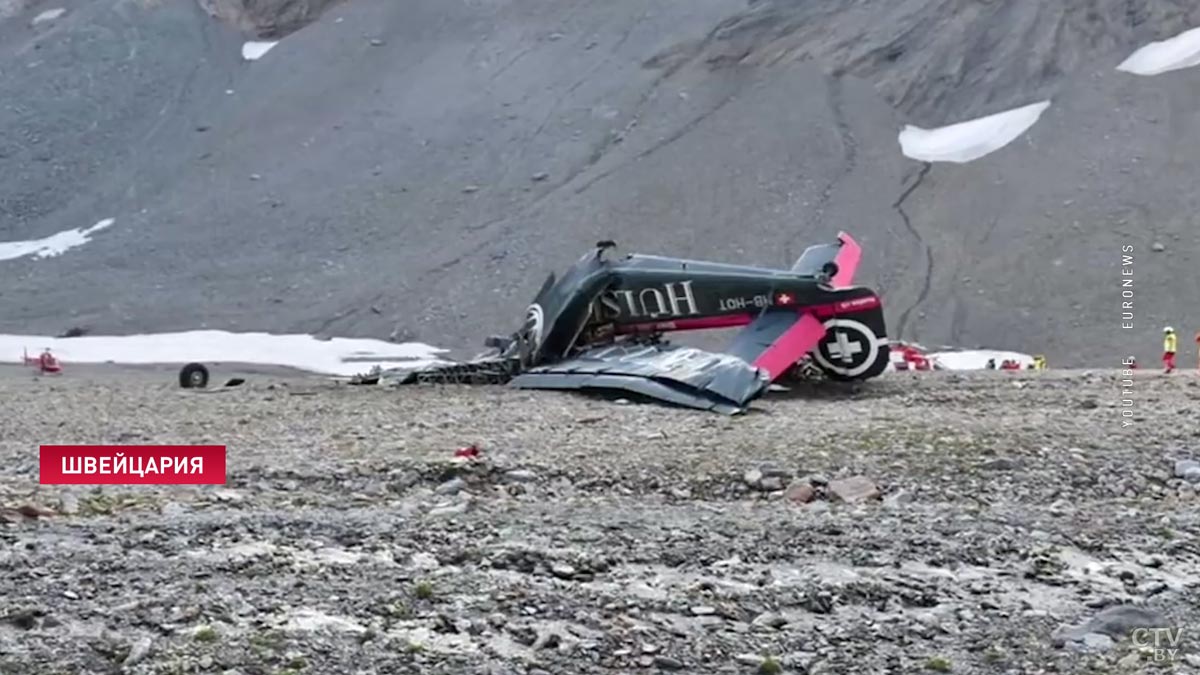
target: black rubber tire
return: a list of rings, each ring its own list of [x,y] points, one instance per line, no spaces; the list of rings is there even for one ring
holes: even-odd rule
[[[179,383],[181,388],[206,388],[209,381],[209,371],[203,364],[197,363],[189,363],[182,368],[179,373]]]

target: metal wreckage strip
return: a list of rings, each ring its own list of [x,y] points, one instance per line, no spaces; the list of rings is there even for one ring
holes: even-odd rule
[[[729,355],[710,352],[680,345],[657,344],[653,345],[615,345],[595,348],[567,360],[533,368],[515,378],[512,385],[525,388],[619,389],[701,409],[721,408],[728,412],[739,412],[749,401],[765,392],[769,384],[769,378],[745,361]]]
[[[657,345],[619,345],[599,347],[556,363],[522,370],[519,359],[498,357],[466,363],[440,365],[404,374],[397,384],[507,384],[524,389],[623,391],[686,407],[731,414],[743,412],[750,401],[762,395],[769,386],[769,379],[757,369],[736,357],[676,345],[661,344]]]
[[[576,343],[585,326],[581,302],[590,297],[593,303],[615,274],[599,259],[608,242],[601,242],[596,253],[585,256],[562,279],[550,274],[529,309],[523,327],[509,338],[489,338],[487,345],[497,350],[494,354],[463,363],[440,365],[401,374],[398,384],[505,384],[526,389],[588,390],[622,391],[682,406],[733,414],[744,411],[749,402],[768,392],[771,381],[787,375],[791,380],[808,374],[812,368],[794,360],[816,345],[825,329],[822,316],[869,309],[863,303],[879,303],[874,296],[806,307],[803,316],[797,317],[798,306],[777,314],[680,318],[615,328],[617,333],[637,335],[644,331],[655,336],[649,345],[644,341],[594,346],[568,358],[554,359]],[[656,333],[678,330],[693,330],[744,325],[748,328],[731,353],[712,352],[658,342]],[[692,263],[643,256],[625,266],[646,266],[649,273],[675,272],[675,266]],[[824,274],[830,246],[813,254],[811,249],[796,267],[806,260],[816,273]],[[839,236],[843,248],[849,247],[845,283],[857,265],[855,242]],[[703,263],[693,263],[718,269],[734,277],[740,268]],[[687,280],[686,299],[694,314],[700,313]],[[666,301],[656,288],[660,310]],[[670,283],[665,294],[676,300]],[[632,316],[648,315],[644,308]]]
[[[583,391],[589,390],[608,391],[620,390],[653,398],[660,401],[703,410],[708,410],[731,415],[744,412],[744,407],[725,401],[715,396],[704,396],[669,382],[637,376],[614,374],[595,374],[527,373],[515,378],[513,385],[520,388],[533,389],[549,389]]]
[[[497,358],[472,362],[433,366],[425,369],[407,372],[397,381],[396,385],[421,384],[457,384],[480,385],[500,385],[508,383],[520,370],[519,360],[510,358]]]

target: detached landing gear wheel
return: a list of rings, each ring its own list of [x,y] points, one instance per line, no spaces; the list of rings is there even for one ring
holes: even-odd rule
[[[545,320],[543,308],[539,304],[535,303],[528,307],[524,323],[516,335],[517,347],[517,353],[520,365],[522,369],[530,367],[534,365],[533,361],[541,347],[543,337]]]
[[[206,388],[209,380],[209,373],[207,369],[203,364],[197,363],[189,363],[183,367],[179,373],[179,383],[181,388]]]

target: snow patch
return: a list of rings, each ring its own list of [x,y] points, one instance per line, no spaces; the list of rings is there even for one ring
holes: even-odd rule
[[[44,11],[37,15],[31,22],[32,27],[40,24],[56,20],[66,13],[66,8],[52,8]]]
[[[279,549],[273,544],[266,541],[249,541],[225,547],[215,547],[211,549],[189,551],[184,554],[189,557],[202,559],[211,562],[244,562],[273,555]]]
[[[362,634],[367,631],[366,627],[348,618],[331,615],[314,609],[304,608],[297,610],[289,615],[282,629],[289,632],[319,632],[328,631],[342,633]]]
[[[404,648],[419,648],[437,653],[458,655],[479,653],[479,648],[468,635],[436,632],[427,626],[420,626],[411,622],[403,622],[404,626],[392,630],[387,633],[389,639],[398,643]]]
[[[1194,28],[1169,39],[1150,43],[1137,50],[1117,66],[1117,70],[1143,76],[1151,76],[1200,65],[1200,28]]]
[[[1057,552],[1057,556],[1065,564],[1064,575],[1075,579],[1080,583],[1103,587],[1106,592],[1118,597],[1128,590],[1124,580],[1131,572],[1143,584],[1156,582],[1164,584],[1171,591],[1182,592],[1196,585],[1200,578],[1183,570],[1191,566],[1177,564],[1170,558],[1159,558],[1159,564],[1152,567],[1143,564],[1145,558],[1152,557],[1144,553],[1131,553],[1124,555],[1128,559],[1103,561],[1075,547],[1068,547]]]
[[[73,363],[163,364],[196,362],[241,363],[290,367],[305,371],[331,375],[350,376],[368,371],[377,364],[380,368],[423,367],[442,362],[436,355],[447,350],[420,343],[392,343],[380,340],[340,338],[320,341],[311,335],[255,333],[234,333],[210,330],[122,336],[88,336],[69,338],[55,338],[26,335],[0,335],[0,363],[21,363],[23,350],[35,352],[47,347],[66,365]]]
[[[926,357],[948,370],[973,370],[986,369],[988,360],[993,358],[998,369],[1004,360],[1017,360],[1023,369],[1027,368],[1033,361],[1033,356],[1026,354],[1008,351],[978,350],[963,350],[931,353]]]
[[[417,569],[426,570],[432,570],[440,568],[439,560],[432,554],[425,552],[417,552],[410,555],[410,564]]]
[[[255,61],[259,59],[272,49],[279,42],[247,41],[242,48],[242,55],[245,60],[250,61]]]
[[[348,551],[344,549],[327,547],[313,551],[297,551],[293,556],[297,564],[308,566],[322,566],[353,565],[363,560],[364,556],[359,553]]]
[[[10,260],[32,255],[38,258],[54,257],[88,242],[93,234],[114,225],[115,219],[110,218],[101,221],[87,229],[74,229],[61,232],[39,240],[10,242],[0,242],[0,261]]]
[[[978,159],[1009,144],[1035,124],[1046,109],[1051,105],[1050,101],[1043,101],[1019,108],[935,129],[925,129],[907,124],[898,136],[903,154],[918,161],[965,163]]]

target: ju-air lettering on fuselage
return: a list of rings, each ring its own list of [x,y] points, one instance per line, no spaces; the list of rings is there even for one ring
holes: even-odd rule
[[[677,318],[700,315],[700,309],[692,286],[693,282],[689,281],[667,283],[660,286],[637,289],[614,289],[603,292],[595,306],[596,319],[603,321],[619,321],[649,319]]]

